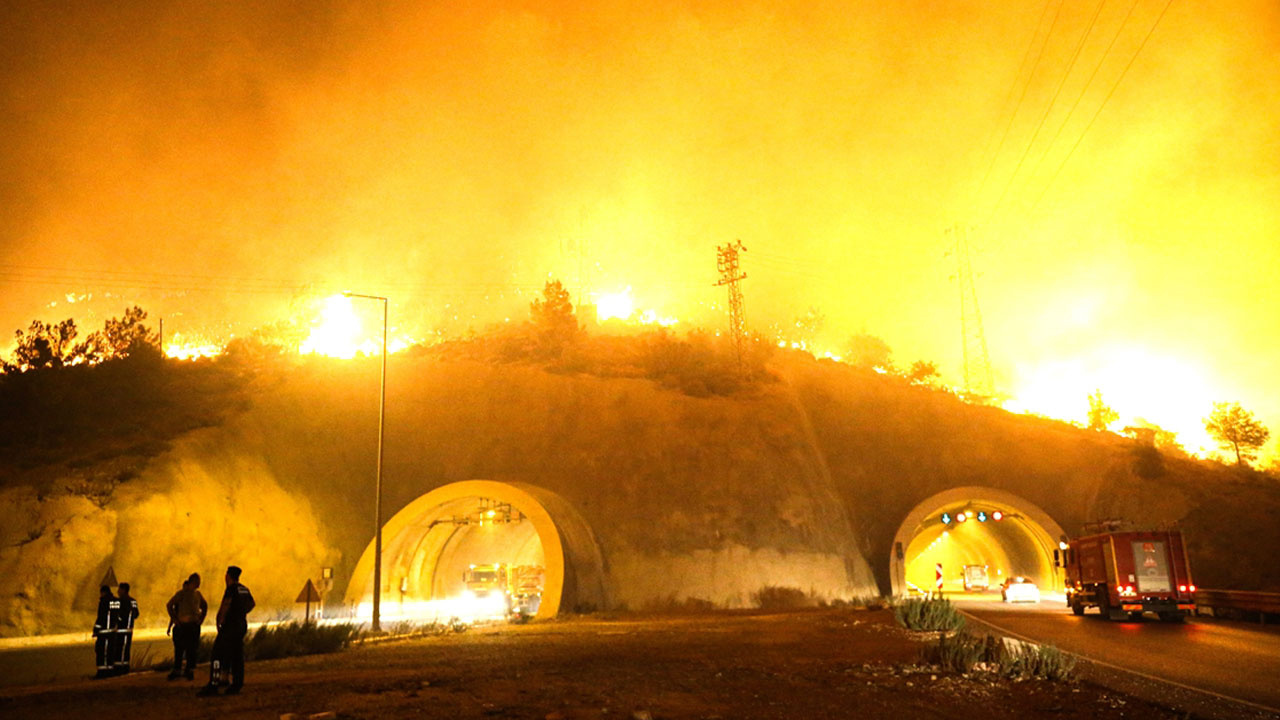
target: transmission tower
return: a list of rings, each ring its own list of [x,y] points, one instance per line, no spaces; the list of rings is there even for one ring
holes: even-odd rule
[[[744,352],[745,334],[745,321],[743,307],[743,299],[740,282],[747,277],[740,267],[740,253],[747,251],[739,239],[733,243],[717,247],[717,267],[721,277],[716,286],[728,286],[729,303],[730,332],[735,349],[739,366],[741,369]]]
[[[965,389],[968,394],[984,397],[994,397],[995,390],[980,309],[978,303],[975,280],[971,264],[967,227],[956,225],[946,231],[955,242],[953,252],[957,262],[957,272],[955,276],[959,290]]]

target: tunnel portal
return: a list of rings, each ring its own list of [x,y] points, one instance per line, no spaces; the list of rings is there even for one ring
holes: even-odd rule
[[[1064,584],[1053,560],[1054,551],[1066,537],[1058,523],[1034,504],[1007,492],[985,487],[960,487],[937,494],[919,503],[905,518],[896,535],[891,552],[892,592],[896,595],[913,592],[937,592],[937,567],[942,566],[942,592],[951,593],[980,590],[981,571],[970,574],[974,587],[966,583],[966,565],[984,569],[990,589],[995,590],[1009,576],[1029,577],[1044,592],[1060,592]]]
[[[603,564],[592,533],[578,514],[558,496],[543,489],[516,483],[474,480],[443,485],[408,504],[383,525],[381,617],[390,620],[438,621],[484,619],[518,611],[541,618],[554,617],[562,610],[603,602]],[[374,546],[371,540],[357,564],[346,594],[346,602],[356,607],[359,618],[372,614]]]

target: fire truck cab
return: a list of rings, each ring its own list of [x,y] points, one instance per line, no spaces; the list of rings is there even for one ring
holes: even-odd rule
[[[1071,540],[1054,554],[1056,563],[1066,571],[1066,603],[1076,615],[1083,615],[1086,607],[1097,607],[1104,617],[1113,620],[1140,619],[1145,612],[1154,612],[1163,621],[1180,622],[1193,611],[1196,587],[1193,583],[1181,533],[1176,530],[1148,531],[1111,531],[1100,532]]]

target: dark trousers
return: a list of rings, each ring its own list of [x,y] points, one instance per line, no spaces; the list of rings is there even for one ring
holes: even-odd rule
[[[112,640],[114,639],[114,631],[108,630],[101,630],[95,638],[95,652],[97,669],[99,673],[104,673],[110,669],[113,656]]]
[[[173,672],[177,673],[183,669],[184,657],[186,673],[193,672],[197,662],[197,654],[200,636],[200,625],[196,623],[178,623],[173,626],[172,635],[174,647],[174,655]]]
[[[124,674],[129,672],[133,631],[129,630],[118,630],[114,632],[115,638],[108,645],[111,649],[110,655],[111,659],[111,669],[113,673]]]
[[[236,688],[244,685],[244,648],[245,630],[220,630],[215,640],[211,665],[210,685],[224,685],[229,684]]]

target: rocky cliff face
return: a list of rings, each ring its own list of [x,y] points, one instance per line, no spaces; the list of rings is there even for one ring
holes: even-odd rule
[[[84,497],[64,493],[42,498],[30,487],[6,488],[0,498],[9,520],[0,532],[0,633],[7,636],[88,630],[92,625],[100,580],[111,567],[119,581],[129,582],[141,608],[140,624],[163,625],[168,621],[163,605],[192,571],[202,573],[204,594],[215,609],[221,595],[225,566],[236,563],[246,571],[243,579],[265,608],[289,608],[306,578],[316,576],[313,569],[332,562],[337,553],[327,545],[306,498],[285,492],[259,457],[229,452],[223,442],[209,443],[210,436],[224,435],[219,430],[199,432],[177,443],[172,451],[154,459],[139,477],[120,486],[104,506]]]

